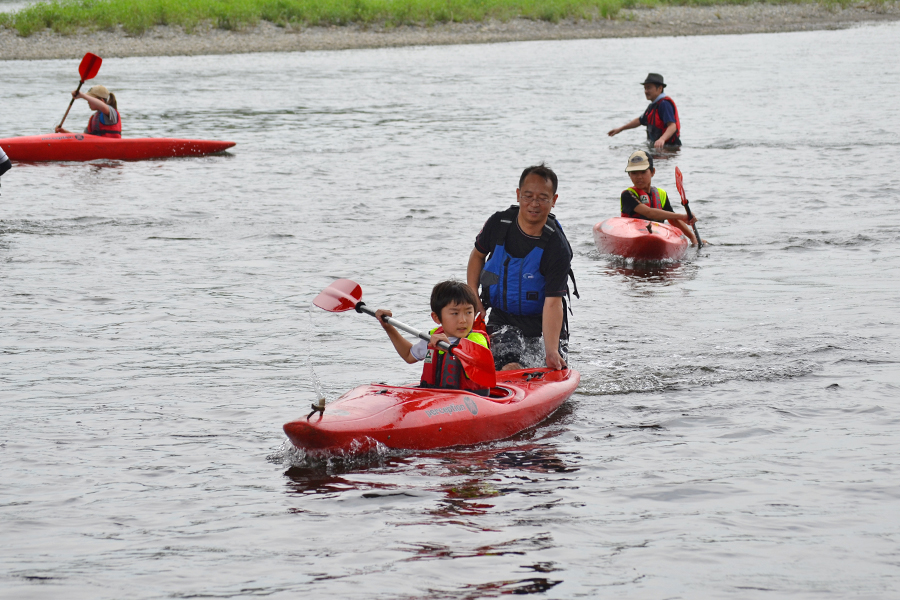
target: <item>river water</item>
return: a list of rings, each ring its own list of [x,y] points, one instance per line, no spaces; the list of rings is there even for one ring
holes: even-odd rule
[[[3,177],[0,202],[0,598],[489,598],[511,593],[553,598],[888,598],[900,595],[900,372],[898,368],[900,227],[885,209],[898,200],[900,148],[900,26],[892,24],[821,32],[628,40],[598,40],[236,56],[107,59],[96,81],[116,92],[128,135],[234,139],[231,155],[158,161],[17,165]],[[313,460],[286,445],[281,424],[305,414],[315,397],[311,366],[330,401],[358,383],[414,381],[418,369],[402,362],[370,317],[308,310],[311,299],[338,276],[358,280],[370,306],[391,308],[401,320],[425,327],[430,287],[441,278],[462,277],[473,238],[488,215],[512,203],[520,169],[545,159],[562,179],[556,212],[572,240],[581,299],[574,302],[571,365],[582,373],[581,389],[550,420],[512,439],[472,448]],[[675,265],[635,266],[596,253],[591,225],[617,213],[626,157],[643,143],[641,129],[608,138],[604,132],[640,114],[645,105],[640,84],[648,71],[663,72],[682,113],[684,149],[659,161],[655,182],[675,195],[674,168],[680,166],[702,236],[715,244]],[[77,61],[0,62],[1,137],[48,132],[61,116],[77,80]],[[75,130],[88,119],[81,102],[66,121]]]

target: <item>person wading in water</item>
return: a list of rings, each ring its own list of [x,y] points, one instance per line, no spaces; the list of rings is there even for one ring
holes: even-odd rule
[[[651,103],[640,118],[636,118],[622,126],[609,131],[608,135],[612,137],[625,130],[636,128],[642,125],[646,126],[648,143],[658,150],[664,147],[679,147],[683,144],[680,139],[680,121],[677,108],[673,100],[663,92],[666,86],[662,75],[655,73],[649,73],[643,84],[646,98]]]

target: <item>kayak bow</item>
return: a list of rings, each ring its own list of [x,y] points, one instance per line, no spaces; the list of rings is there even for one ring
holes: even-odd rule
[[[593,229],[593,235],[596,246],[600,252],[638,260],[678,260],[683,257],[690,243],[680,230],[666,223],[658,223],[640,219],[621,217],[613,217],[595,225]]]

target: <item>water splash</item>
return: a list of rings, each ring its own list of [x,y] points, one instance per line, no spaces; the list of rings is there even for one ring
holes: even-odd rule
[[[319,407],[323,409],[326,403],[326,397],[320,381],[314,369],[312,358],[312,334],[306,335],[307,343],[306,347],[307,351],[307,364],[316,395]],[[310,302],[308,310],[309,318],[309,331],[313,332],[313,309],[314,305]]]

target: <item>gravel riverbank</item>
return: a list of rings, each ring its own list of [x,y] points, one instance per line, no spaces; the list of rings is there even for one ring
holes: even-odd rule
[[[454,23],[423,27],[416,26],[389,28],[351,26],[335,27],[283,28],[264,22],[256,27],[239,32],[210,29],[187,34],[176,27],[159,27],[134,37],[121,31],[102,31],[65,36],[44,32],[24,38],[9,29],[0,29],[0,60],[79,58],[88,50],[107,58],[134,56],[186,55],[323,50],[421,45],[469,44],[532,40],[756,33],[845,28],[859,23],[900,20],[900,2],[892,1],[881,5],[833,8],[810,4],[773,5],[767,4],[678,7],[624,10],[612,20],[548,22],[517,19],[506,22]]]

